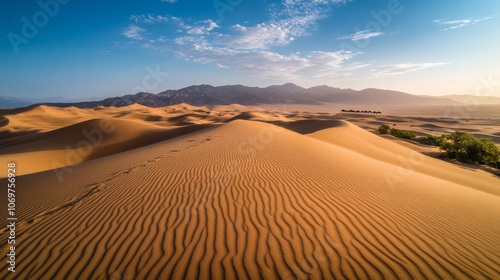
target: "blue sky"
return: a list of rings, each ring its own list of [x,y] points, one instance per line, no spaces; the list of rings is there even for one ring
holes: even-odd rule
[[[155,93],[168,89],[176,89],[195,84],[266,86],[291,82],[307,87],[324,84],[337,87],[360,89],[373,87],[426,95],[472,94],[482,80],[500,76],[500,0],[386,0],[382,1],[364,0],[345,1],[331,0],[286,0],[282,1],[260,0],[207,0],[79,1],[57,0],[23,1],[8,0],[3,2],[0,49],[0,96],[35,97],[63,96],[69,98],[103,97],[123,95],[143,90]]]

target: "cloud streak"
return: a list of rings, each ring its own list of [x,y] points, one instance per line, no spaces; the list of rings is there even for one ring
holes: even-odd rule
[[[353,34],[350,34],[339,37],[338,39],[343,40],[348,39],[352,41],[355,41],[367,39],[374,37],[377,37],[385,34],[382,32],[370,32],[370,30],[362,30],[364,31],[360,31]]]
[[[251,27],[247,27],[239,25],[232,26],[232,30],[238,35],[220,35],[216,42],[235,49],[267,49],[272,46],[282,46],[287,44],[294,40],[293,34],[288,27],[280,24],[270,23],[261,24]]]
[[[152,48],[163,51],[172,52],[188,61],[207,64],[213,64],[220,68],[225,68],[249,74],[250,76],[257,77],[275,79],[298,79],[302,74],[308,75],[323,71],[330,72],[333,76],[333,71],[341,71],[342,67],[356,54],[346,51],[327,52],[315,51],[305,55],[299,53],[284,55],[278,53],[265,50],[258,50],[236,49],[220,46],[215,46],[206,40],[190,36],[185,37],[177,38],[170,44],[164,44],[160,46],[154,45],[147,45],[146,47]]]
[[[235,25],[231,27],[235,34],[226,34],[222,35],[219,43],[225,44],[229,47],[239,49],[267,49],[274,46],[285,46],[299,37],[307,36],[311,30],[315,27],[317,21],[328,16],[328,12],[332,4],[344,3],[346,1],[338,0],[316,0],[312,1],[296,0],[284,0],[277,7],[270,11],[271,20],[251,26]]]
[[[442,25],[449,26],[440,30],[442,31],[446,31],[461,28],[470,25],[474,25],[479,22],[491,19],[494,17],[492,16],[482,18],[478,19],[471,19],[473,18],[458,20],[447,21],[443,19],[432,20],[434,21],[432,22]]]
[[[388,76],[393,75],[397,75],[428,68],[445,65],[448,63],[443,63],[408,63],[389,65],[381,66],[371,69],[371,77],[376,78]]]
[[[146,31],[145,29],[138,27],[134,25],[129,25],[129,27],[125,29],[122,33],[122,35],[128,38],[138,40],[144,40],[143,36],[139,33]]]
[[[164,22],[175,21],[176,18],[174,17],[158,15],[150,14],[142,14],[138,15],[133,15],[129,17],[132,20],[136,23],[145,23],[149,24],[160,23]]]

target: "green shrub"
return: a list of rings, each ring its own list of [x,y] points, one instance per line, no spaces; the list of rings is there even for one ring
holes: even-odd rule
[[[416,139],[417,135],[416,137],[416,134],[408,131],[404,131],[403,133],[403,137],[401,137],[407,139],[412,140]]]
[[[384,134],[389,134],[390,129],[391,129],[389,125],[388,124],[384,124],[380,126],[377,130],[379,133]]]
[[[383,124],[376,130],[382,134],[389,134],[398,138],[402,138],[416,141],[423,144],[437,146],[445,152],[445,156],[455,159],[461,162],[484,164],[496,168],[500,168],[500,150],[491,139],[484,138],[478,139],[471,134],[465,131],[457,131],[448,135],[435,136],[431,135],[423,137],[416,137],[416,134],[408,131],[402,131],[396,128],[392,128],[387,124]]]
[[[483,164],[497,168],[500,168],[500,150],[491,139],[483,138],[479,139],[467,132],[463,131],[457,131],[452,134],[446,136],[446,141],[442,142],[441,149],[446,152],[447,157],[453,158],[459,161],[463,162]]]
[[[382,124],[377,130],[380,134],[389,134],[394,136],[398,138],[403,138],[413,140],[416,138],[416,134],[406,131],[402,131],[398,129],[394,128],[391,128],[390,125],[386,124]]]
[[[391,129],[390,130],[390,134],[398,138],[402,138],[406,139],[413,140],[416,138],[416,134],[408,131],[402,131],[398,129],[394,128],[393,128]]]
[[[428,136],[422,137],[418,137],[414,140],[422,144],[436,146],[441,146],[445,140],[446,136],[445,135],[439,136],[430,135]]]

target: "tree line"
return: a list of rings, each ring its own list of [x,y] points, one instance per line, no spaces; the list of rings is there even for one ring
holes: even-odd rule
[[[349,113],[366,114],[373,114],[377,115],[377,114],[381,115],[383,113],[379,111],[363,110],[348,110],[342,109],[341,112],[344,113]]]

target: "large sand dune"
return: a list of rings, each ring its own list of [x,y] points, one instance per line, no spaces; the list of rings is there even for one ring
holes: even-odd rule
[[[343,121],[343,125],[314,132],[310,136],[351,150],[355,152],[377,160],[389,163],[418,173],[422,173],[428,175],[448,181],[479,189],[500,196],[499,177],[484,171],[471,170],[464,166],[460,166],[449,164],[445,164],[442,160],[425,156],[412,149],[399,145],[395,145],[392,141],[382,138],[356,126],[347,122]],[[397,182],[402,180],[411,179],[411,175],[406,176],[405,172],[400,172],[395,176],[388,176],[389,180],[391,179]]]
[[[0,263],[0,279],[317,279],[500,279],[500,214],[499,179],[490,173],[472,170],[426,156],[365,131],[351,123],[336,120],[325,122],[306,122],[298,116],[285,128],[252,119],[273,116],[271,122],[286,124],[287,116],[263,112],[256,114],[248,114],[224,124],[192,133],[179,133],[176,138],[135,149],[127,148],[118,153],[81,163],[59,179],[53,170],[18,177],[19,217],[17,247],[19,254],[16,275],[7,271],[5,262]],[[129,133],[115,134],[136,137],[152,130],[161,134],[166,128],[141,119],[144,123]],[[6,235],[3,229],[0,242],[5,245]],[[219,120],[228,120],[236,115],[226,115]],[[6,221],[6,213],[1,211],[0,219]],[[6,255],[6,248],[2,245],[1,255]],[[88,127],[93,122],[80,123]]]
[[[32,108],[7,110],[3,118],[7,120],[5,125],[0,130],[0,154],[0,164],[4,166],[13,157],[20,166],[16,175],[24,175],[59,168],[118,153],[176,137],[215,125],[220,121],[224,121],[232,116],[220,116],[204,107],[196,107],[186,104],[182,104],[161,108],[150,108],[136,104],[120,108],[97,108],[93,109],[59,108],[44,106],[39,106]],[[0,177],[6,177],[6,170],[0,170]]]
[[[15,158],[19,165],[18,175],[28,174],[78,164],[84,161],[90,160],[144,146],[208,127],[212,125],[205,124],[166,128],[152,124],[139,122],[131,120],[113,119],[94,119],[52,131],[31,136],[8,147],[9,153],[15,154]],[[0,161],[4,167],[12,156],[1,156]],[[1,175],[5,176],[5,171]]]

